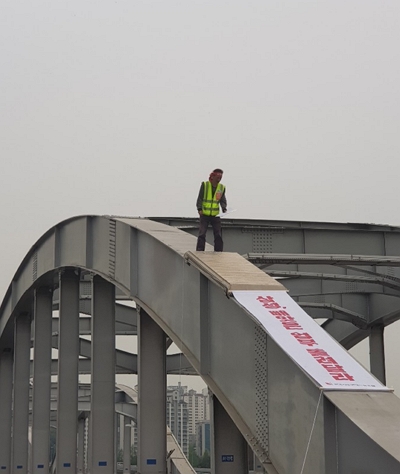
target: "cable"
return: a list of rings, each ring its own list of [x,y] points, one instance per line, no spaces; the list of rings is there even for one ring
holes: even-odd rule
[[[302,468],[300,474],[303,474],[304,469],[310,445],[313,432],[314,428],[315,428],[316,420],[320,403],[322,398],[323,392],[324,391],[320,390],[320,394],[317,405],[311,430],[307,446],[303,462]]]

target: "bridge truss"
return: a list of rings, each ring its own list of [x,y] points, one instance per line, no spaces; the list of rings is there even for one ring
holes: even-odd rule
[[[233,284],[217,271],[212,274],[193,265],[187,257],[195,244],[196,223],[194,219],[159,218],[149,219],[86,216],[69,219],[50,229],[32,248],[18,268],[0,309],[0,465],[3,473],[46,473],[51,409],[51,374],[57,373],[57,472],[79,472],[77,448],[78,372],[91,372],[91,386],[88,470],[94,473],[114,473],[115,372],[139,372],[139,467],[141,474],[152,474],[166,469],[165,391],[167,371],[177,370],[176,359],[166,357],[168,341],[174,341],[185,357],[180,367],[200,375],[213,392],[214,454],[213,469],[216,474],[246,473],[247,445],[252,448],[267,473],[394,473],[399,471],[400,401],[393,393],[323,391],[231,296],[230,290],[239,274],[242,263],[232,274]],[[313,317],[326,319],[322,326],[347,349],[367,336],[370,340],[372,373],[385,384],[383,329],[400,316],[399,284],[400,229],[389,226],[226,220],[223,228],[226,250],[240,255],[282,282],[295,300]],[[138,358],[115,350],[115,335],[124,328],[136,326],[139,338]],[[138,311],[133,315],[115,302],[121,298],[135,300]],[[59,326],[55,332],[52,310],[59,308]],[[86,329],[92,337],[89,345],[79,339]],[[51,360],[51,348],[58,347],[58,362]],[[29,425],[32,433],[32,450],[28,456]],[[29,382],[33,382],[31,408],[29,404]],[[82,316],[90,300],[89,318]],[[257,277],[248,275],[249,285]]]

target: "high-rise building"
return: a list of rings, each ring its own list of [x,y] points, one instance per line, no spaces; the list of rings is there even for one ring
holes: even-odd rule
[[[210,420],[209,398],[207,389],[204,389],[201,394],[192,389],[185,393],[184,399],[187,404],[188,408],[188,425],[189,443],[195,445],[196,445],[196,424],[200,421]]]
[[[210,409],[208,389],[204,389],[199,393],[192,389],[188,390],[188,386],[183,386],[179,383],[175,386],[167,386],[166,412],[167,424],[177,440],[186,456],[189,454],[189,444],[196,446],[196,452],[203,454],[205,449],[209,450],[209,441],[207,447],[199,451],[197,447],[198,441],[198,433],[197,426],[199,422],[202,423],[209,422],[210,418]],[[137,449],[137,429],[135,424],[133,431],[133,441],[134,449]],[[203,428],[201,442],[204,443],[209,437],[204,430],[209,430],[209,425],[208,428]]]
[[[182,387],[179,382],[178,386],[167,386],[167,423],[182,449],[185,455],[188,455],[189,450],[188,427],[188,409],[186,401],[184,399],[184,395],[187,390],[187,386]]]
[[[211,440],[210,421],[199,421],[196,425],[196,452],[198,456],[203,456],[206,450],[210,454],[211,446]]]

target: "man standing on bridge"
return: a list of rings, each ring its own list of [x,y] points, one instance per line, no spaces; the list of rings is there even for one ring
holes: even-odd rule
[[[227,210],[227,202],[225,194],[225,186],[220,183],[223,173],[221,169],[218,168],[213,170],[209,177],[209,181],[202,182],[199,192],[196,205],[200,218],[199,232],[196,249],[198,251],[204,251],[205,247],[207,230],[210,223],[212,227],[214,235],[214,251],[219,252],[223,252],[223,245],[221,224],[220,217],[218,217],[219,212],[219,207],[220,205],[224,214]]]

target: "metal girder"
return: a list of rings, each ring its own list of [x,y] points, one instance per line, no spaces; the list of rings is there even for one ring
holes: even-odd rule
[[[366,317],[361,314],[355,312],[339,306],[333,304],[327,303],[299,302],[298,304],[309,313],[311,317],[315,319],[319,318],[328,319],[337,319],[352,323],[355,326],[361,329],[367,329],[368,325]],[[316,310],[315,312],[312,310]]]
[[[333,320],[326,321],[321,325],[325,330],[337,340],[347,349],[349,349],[370,335],[371,328],[375,326],[387,326],[399,320],[400,320],[400,309],[382,315],[378,315],[368,324],[366,328],[362,327],[357,327],[353,325],[335,325]]]
[[[183,258],[186,252],[194,247],[195,239],[177,230],[143,219],[114,218],[88,216],[70,219],[52,229],[40,239],[22,263],[0,310],[0,344],[11,346],[13,342],[8,329],[10,323],[29,303],[28,295],[37,285],[52,281],[56,270],[66,267],[87,269],[115,284],[142,307],[176,343],[196,368],[200,369],[199,312],[199,272],[195,267],[186,265]],[[340,416],[330,416],[339,412],[326,400],[319,406],[321,396],[319,388],[282,350],[267,334],[262,334],[266,353],[266,371],[256,375],[254,353],[256,322],[232,299],[226,297],[226,293],[211,282],[208,293],[208,309],[209,330],[206,335],[210,349],[209,371],[203,377],[249,443],[260,452],[266,472],[276,471],[280,474],[299,472],[305,450],[310,448],[305,474],[326,473],[326,462],[330,455],[336,455],[324,441],[324,433],[341,433],[352,423],[351,408],[347,402],[341,403]],[[280,253],[279,247],[286,247],[292,253],[299,253],[294,248],[301,242],[304,251],[319,253],[332,244],[333,239],[324,239],[324,232],[358,232],[354,226],[328,226],[270,226],[268,230],[260,224],[259,229],[233,227],[233,237],[226,236],[227,250],[238,233],[244,231],[244,241],[252,240],[254,247],[269,247]],[[399,452],[380,450],[377,460],[371,448],[386,446],[380,432],[372,439],[361,426],[365,449],[352,451],[352,460],[366,463],[369,459],[382,464],[390,457],[394,459],[397,468],[400,462]],[[263,423],[256,418],[261,414],[255,402],[255,385],[265,379],[268,386],[268,460],[258,427]],[[375,229],[376,239],[365,234],[357,244],[362,254],[368,245],[373,255],[378,253],[374,247],[386,243],[385,251],[393,246],[383,228]],[[397,398],[392,394],[377,395],[372,402],[374,411],[379,412],[379,403]],[[385,419],[385,424],[393,424],[399,416],[400,411],[394,401],[395,413],[393,419]],[[350,449],[361,438],[357,435],[348,439]],[[359,399],[359,413],[367,407],[366,400]],[[307,443],[311,425],[315,430],[313,438]],[[339,456],[336,460],[341,470],[343,461]],[[356,253],[348,249],[340,253]],[[346,242],[346,237],[334,242]],[[371,424],[380,424],[375,418]]]
[[[239,219],[223,219],[222,223],[226,250],[238,252],[260,267],[267,265],[270,270],[298,272],[296,277],[283,280],[293,297],[302,302],[324,302],[336,304],[346,310],[367,314],[370,322],[380,318],[390,311],[395,312],[400,308],[398,299],[400,284],[400,227],[384,225],[349,223],[340,223]],[[154,220],[179,228],[192,235],[197,235],[198,222],[195,218],[153,217]],[[374,276],[376,281],[346,280],[323,279],[326,274],[351,273]],[[327,328],[332,335],[348,332],[348,323],[337,318],[330,322]],[[376,308],[370,309],[365,301],[365,296],[369,294],[372,298],[380,294],[387,300],[382,305],[383,309]],[[321,278],[307,279],[298,277],[303,272],[321,274]],[[354,340],[359,341],[360,332],[356,326],[352,328],[358,334]],[[313,309],[310,313],[313,317],[317,310]]]
[[[305,231],[310,230],[329,231],[339,231],[359,233],[384,232],[399,233],[400,227],[387,225],[359,223],[341,223],[314,221],[295,221],[281,220],[249,219],[244,218],[234,219],[230,219],[225,217],[222,221],[222,223],[227,232],[231,230],[236,229],[242,232],[246,230],[254,231],[265,230],[282,230]],[[178,217],[174,216],[162,217],[155,216],[148,219],[178,228],[185,231],[193,229],[197,234],[198,226],[198,218],[194,217]]]
[[[379,276],[372,277],[368,276],[344,275],[322,273],[306,272],[290,271],[270,270],[267,273],[271,276],[277,278],[289,278],[294,279],[298,278],[311,279],[320,279],[324,281],[330,281],[328,280],[337,281],[352,282],[356,283],[380,285],[398,291],[400,290],[400,285],[390,280],[388,281],[385,277]]]
[[[256,265],[290,264],[308,264],[348,266],[348,265],[369,266],[377,266],[400,267],[400,257],[387,256],[389,257],[364,255],[312,254],[306,253],[308,254],[265,254],[249,253],[242,256]]]
[[[137,335],[137,320],[136,309],[116,302],[115,308],[116,322],[116,335]],[[81,316],[79,322],[79,330],[81,335],[91,335],[91,317],[87,317]],[[80,313],[91,315],[91,297],[86,297],[80,299]],[[58,318],[53,318],[53,333],[58,331],[58,326],[59,322]],[[53,310],[59,310],[59,303],[56,299],[53,303]]]
[[[167,355],[167,374],[190,375],[198,375],[187,359],[184,354],[175,354]],[[137,355],[122,350],[116,349],[116,374],[137,374]],[[80,373],[90,374],[91,341],[81,338],[79,340],[79,355],[85,359],[79,359],[80,370],[79,368]],[[53,333],[52,342],[52,346],[54,349],[58,349],[58,335]],[[58,370],[57,359],[52,362],[52,375],[56,375]]]

